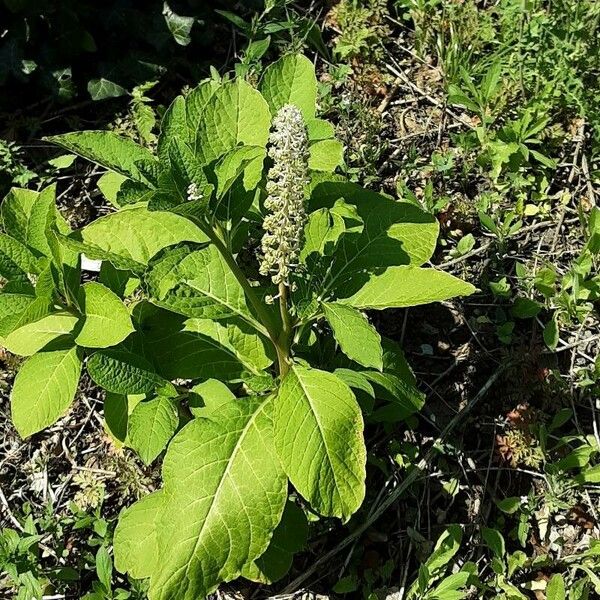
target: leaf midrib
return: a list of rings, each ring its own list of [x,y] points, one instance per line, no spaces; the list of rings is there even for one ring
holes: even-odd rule
[[[316,411],[311,400],[311,398],[297,371],[296,366],[292,366],[292,370],[301,388],[304,395],[307,399],[312,413],[315,419],[325,450],[334,481],[336,491],[337,489],[338,497],[340,494],[340,488],[338,484],[338,480],[336,476],[336,472],[329,452],[329,448],[325,438],[324,431]]]
[[[235,458],[241,447],[243,440],[259,414],[263,410],[268,400],[264,400],[252,414],[243,428],[237,441],[232,451],[229,459],[208,508],[202,525],[197,537],[193,551],[190,556],[197,554],[201,539],[212,512],[213,507],[224,483],[228,475]],[[185,570],[185,576],[188,578],[191,561],[188,561]]]

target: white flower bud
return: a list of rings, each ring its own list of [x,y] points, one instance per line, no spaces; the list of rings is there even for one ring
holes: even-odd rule
[[[274,163],[268,174],[267,191],[269,195],[264,204],[265,208],[272,213],[265,217],[263,224],[264,233],[261,243],[262,254],[260,268],[260,273],[264,275],[271,274],[273,283],[289,285],[290,266],[296,265],[302,242],[303,226],[306,218],[305,207],[305,189],[308,183],[308,139],[306,127],[301,112],[294,105],[285,105],[278,112],[273,121],[273,129],[269,139],[270,143],[269,154]]]
[[[203,195],[199,190],[197,185],[194,183],[192,183],[188,186],[187,191],[187,200],[190,201],[196,201],[202,199]]]

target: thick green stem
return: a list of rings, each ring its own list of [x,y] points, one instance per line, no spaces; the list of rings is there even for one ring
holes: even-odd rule
[[[279,372],[282,377],[286,374],[289,368],[289,342],[283,343],[280,335],[278,335],[278,327],[276,322],[265,306],[257,296],[254,290],[225,243],[214,229],[210,227],[203,227],[203,230],[220,253],[241,286],[248,300],[254,309],[258,318],[264,327],[277,353]]]
[[[280,371],[281,377],[285,375],[289,369],[288,358],[289,360],[289,350],[291,342],[292,332],[293,326],[288,307],[288,293],[287,286],[283,282],[279,284],[279,301],[281,318],[283,326],[283,329],[279,338],[279,344],[285,351],[284,362],[280,362]]]

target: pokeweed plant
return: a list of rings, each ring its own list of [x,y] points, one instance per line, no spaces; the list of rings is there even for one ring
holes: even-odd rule
[[[266,68],[257,90],[243,79],[207,81],[173,102],[164,115],[156,154],[110,131],[84,131],[55,136],[49,140],[108,169],[99,185],[118,209],[72,232],[55,207],[53,186],[38,192],[14,188],[3,201],[0,269],[6,281],[0,296],[0,335],[7,350],[27,357],[16,377],[11,394],[13,422],[24,438],[62,418],[72,404],[83,368],[106,393],[104,413],[111,434],[150,463],[164,451],[162,487],[122,512],[114,540],[115,567],[135,578],[149,578],[149,597],[158,600],[196,600],[238,576],[269,583],[285,574],[306,533],[306,518],[299,504],[323,516],[348,520],[364,500],[366,453],[363,422],[399,422],[420,409],[424,399],[398,345],[380,336],[362,311],[412,306],[472,293],[474,287],[446,273],[423,267],[434,251],[438,232],[437,220],[414,205],[363,189],[332,173],[344,158],[331,124],[316,117],[317,83],[312,63],[302,55],[289,55]],[[103,261],[97,279],[81,284],[81,258]]]

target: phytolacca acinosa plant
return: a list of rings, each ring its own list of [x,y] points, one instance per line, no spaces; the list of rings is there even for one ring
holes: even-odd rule
[[[301,56],[287,56],[266,69],[257,90],[244,80],[208,81],[173,102],[164,115],[156,153],[110,131],[82,131],[56,136],[50,140],[106,168],[98,184],[116,210],[73,232],[55,208],[53,186],[40,192],[13,189],[1,204],[0,274],[7,282],[0,294],[0,340],[9,351],[27,357],[16,377],[11,394],[13,422],[24,438],[64,417],[73,402],[82,369],[105,391],[104,418],[116,444],[132,447],[147,464],[162,457],[162,486],[121,513],[114,540],[115,567],[135,578],[148,578],[151,600],[197,600],[238,575],[268,583],[283,576],[306,535],[307,521],[297,499],[322,516],[348,520],[360,507],[365,495],[366,461],[364,427],[398,424],[421,408],[424,399],[398,345],[378,334],[363,311],[412,306],[472,293],[473,287],[443,272],[423,267],[435,251],[438,229],[436,218],[412,204],[364,189],[333,173],[344,159],[332,125],[316,116],[317,82],[312,62]],[[81,282],[80,254],[103,262],[97,281]]]

